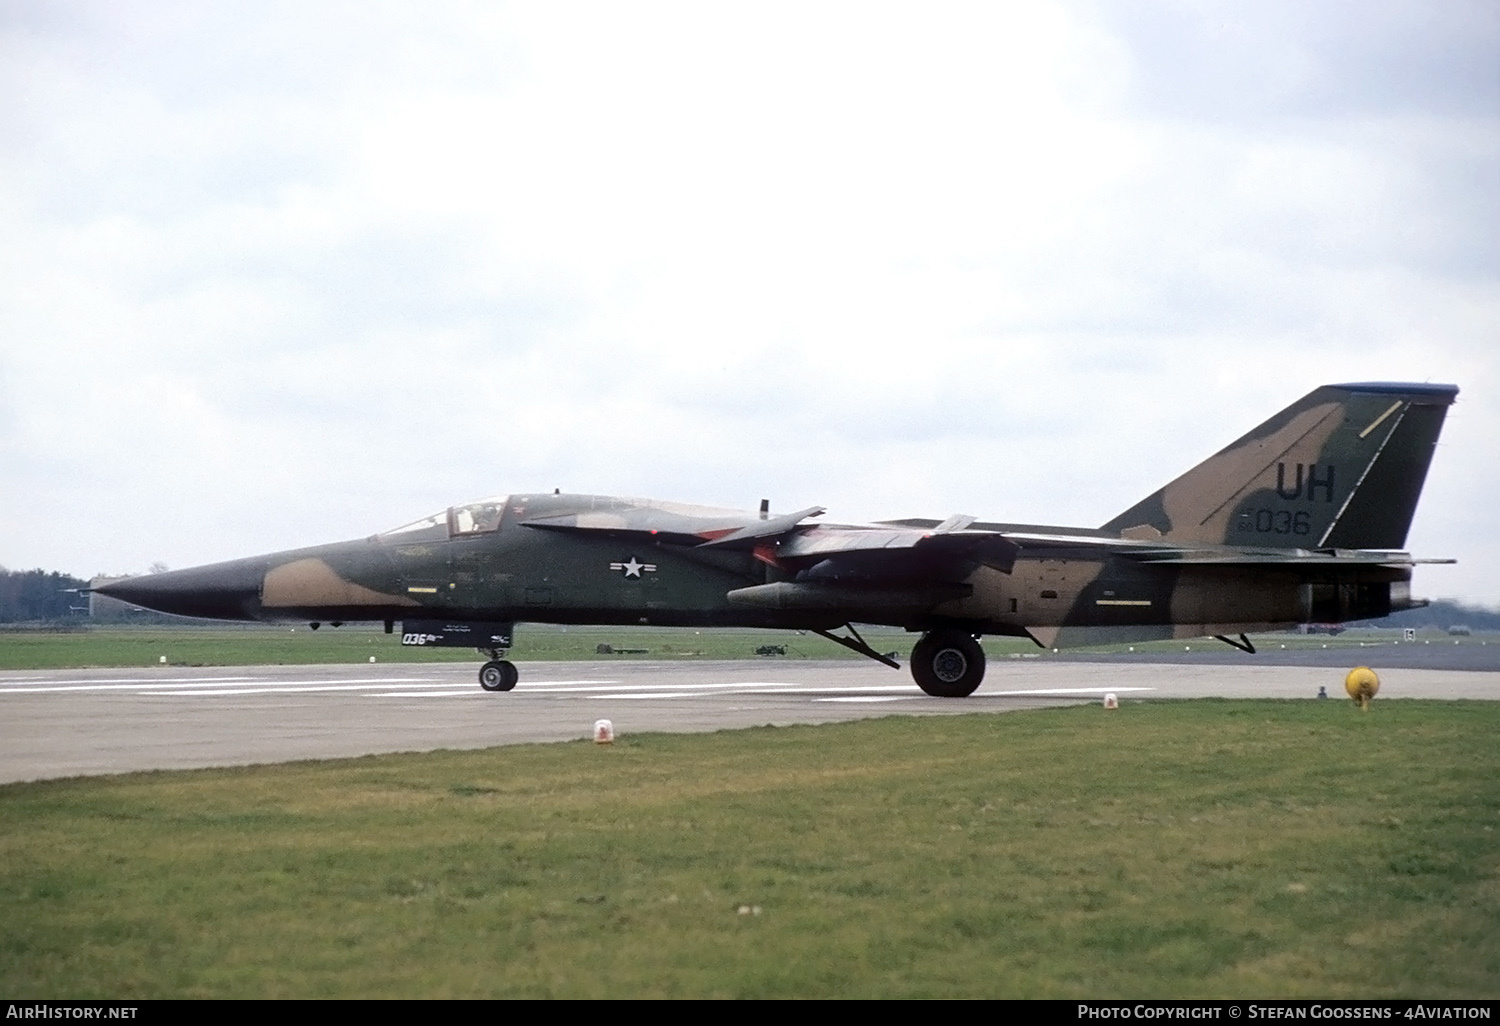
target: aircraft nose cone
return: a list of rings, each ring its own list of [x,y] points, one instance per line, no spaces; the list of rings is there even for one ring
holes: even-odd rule
[[[194,617],[240,620],[253,619],[266,566],[263,560],[239,560],[231,562],[124,579],[93,589],[99,594],[161,612]]]

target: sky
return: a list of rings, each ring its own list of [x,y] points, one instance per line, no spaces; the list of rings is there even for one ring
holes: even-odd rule
[[[478,496],[556,489],[787,511],[822,504],[835,522],[970,513],[985,519],[1096,527],[1320,383],[1412,379],[1460,385],[1407,547],[1460,563],[1418,569],[1416,594],[1500,605],[1500,482],[1500,7],[1492,2],[1263,2],[787,3],[106,3],[12,0],[0,6],[0,565],[91,575],[190,565],[366,535]]]

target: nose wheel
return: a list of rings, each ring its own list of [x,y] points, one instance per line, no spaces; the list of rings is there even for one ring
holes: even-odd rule
[[[511,662],[503,660],[492,660],[484,664],[479,671],[479,683],[484,690],[494,692],[510,691],[515,687],[519,677],[518,670]]]

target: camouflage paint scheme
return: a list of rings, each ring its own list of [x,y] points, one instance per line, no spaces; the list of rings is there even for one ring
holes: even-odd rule
[[[913,656],[913,674],[932,693],[968,694],[983,675],[982,653],[963,639],[988,634],[1028,636],[1044,647],[1233,634],[1380,616],[1409,606],[1413,558],[1401,551],[1445,415],[1459,391],[1451,385],[1364,383],[1319,388],[1095,530],[983,522],[967,516],[858,525],[812,523],[822,508],[779,515],[590,495],[514,495],[468,504],[373,537],[120,581],[97,589],[104,594],[166,612],[226,619],[335,622],[456,620],[505,628],[515,622],[793,628],[826,632],[859,622],[900,626],[927,636]],[[934,670],[916,664],[941,644],[966,658],[962,682],[929,686]],[[876,658],[864,643],[845,643]]]

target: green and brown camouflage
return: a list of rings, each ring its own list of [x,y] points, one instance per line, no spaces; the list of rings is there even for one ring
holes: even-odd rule
[[[1095,530],[978,521],[971,516],[861,524],[823,524],[821,506],[782,515],[638,499],[553,493],[502,496],[469,503],[368,538],[119,581],[96,589],[104,594],[165,612],[226,619],[402,623],[404,644],[470,644],[495,656],[480,676],[486,687],[509,689],[515,668],[498,660],[516,622],[811,629],[889,664],[858,637],[855,623],[894,625],[924,634],[910,660],[917,682],[932,694],[967,695],[983,679],[983,654],[974,638],[987,634],[1026,636],[1046,647],[1213,635],[1251,651],[1249,632],[1376,617],[1411,606],[1412,557],[1402,550],[1454,385],[1366,383],[1323,386]]]

